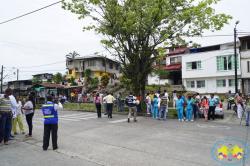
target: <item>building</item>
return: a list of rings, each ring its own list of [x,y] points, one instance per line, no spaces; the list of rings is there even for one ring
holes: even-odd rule
[[[195,91],[201,93],[227,93],[230,89],[233,94],[235,91],[235,84],[234,51],[234,43],[234,42],[217,45],[204,47],[191,49],[189,52],[182,56],[182,74],[183,84],[186,88],[186,90],[191,91]],[[239,79],[241,75],[240,64],[240,55],[236,58],[238,59],[237,63],[238,69],[237,73]],[[237,49],[238,55],[240,50]],[[240,89],[240,82],[239,87]]]
[[[161,76],[153,73],[148,76],[148,84],[151,85],[155,84],[156,85],[165,85],[166,83],[172,85],[174,88],[173,89],[181,89],[179,88],[175,88],[175,87],[183,85],[182,84],[182,57],[187,51],[188,53],[188,48],[184,46],[185,47],[178,47],[170,48],[166,48],[167,51],[166,56],[163,61],[162,60],[160,64],[155,64],[153,65],[158,66],[160,65],[160,68],[168,73],[166,76]]]
[[[27,96],[28,94],[32,89],[32,80],[18,80],[14,81],[9,81],[7,84],[8,88],[11,88],[13,90],[13,94],[16,96]]]
[[[33,75],[34,82],[52,82],[53,76],[53,74],[47,73],[41,73],[43,74],[39,74]]]
[[[102,75],[106,73],[110,76],[110,84],[113,84],[118,81],[119,76],[121,75],[120,70],[120,64],[118,61],[112,60],[108,58],[96,55],[97,56],[88,56],[71,58],[67,58],[66,61],[66,66],[68,70],[67,76],[67,80],[73,77],[77,82],[83,82],[84,74],[84,73],[87,69],[91,70],[91,76],[92,78],[96,77],[100,79]]]
[[[246,94],[250,94],[250,36],[244,36],[239,38],[241,45],[240,49],[241,53],[241,72],[242,88],[242,92]]]

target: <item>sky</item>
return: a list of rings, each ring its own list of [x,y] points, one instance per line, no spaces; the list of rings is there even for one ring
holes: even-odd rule
[[[102,54],[108,54],[102,46],[100,42],[101,36],[92,31],[86,32],[82,32],[82,27],[88,24],[88,22],[84,20],[79,20],[76,15],[62,9],[60,3],[44,10],[8,23],[0,25],[0,65],[4,65],[4,76],[6,76],[5,81],[16,80],[16,70],[19,69],[19,79],[31,79],[34,74],[50,72],[48,73],[54,73],[58,72],[65,73],[66,69],[65,55],[73,51],[78,52],[81,56],[94,54],[95,52],[99,52]],[[225,13],[234,17],[221,31],[213,32],[205,32],[205,35],[232,35],[234,26],[236,20],[240,20],[240,24],[236,27],[239,31],[250,32],[250,24],[249,17],[250,13],[249,9],[250,5],[250,0],[223,0],[216,5],[214,7],[217,13]],[[0,0],[0,22],[4,21],[47,5],[56,2],[56,0],[14,0],[8,1]],[[227,37],[217,37],[191,38],[187,40],[192,40],[204,46],[218,44],[233,41],[233,36]]]

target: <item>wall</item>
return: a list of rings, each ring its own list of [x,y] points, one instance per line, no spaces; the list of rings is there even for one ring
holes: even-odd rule
[[[166,85],[164,84],[169,83],[169,80],[167,79],[160,79],[160,82],[159,80],[159,76],[158,76],[154,74],[149,74],[148,79],[148,85]]]
[[[250,78],[250,72],[247,71],[247,61],[250,61],[250,50],[246,51],[242,51],[241,54],[241,66],[242,78]]]

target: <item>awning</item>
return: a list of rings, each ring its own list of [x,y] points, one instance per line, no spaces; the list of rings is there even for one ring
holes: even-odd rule
[[[171,64],[164,67],[165,70],[171,70],[169,71],[174,70],[181,70],[182,66],[181,64]]]

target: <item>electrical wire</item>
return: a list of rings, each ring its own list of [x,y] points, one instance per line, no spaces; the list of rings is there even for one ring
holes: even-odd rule
[[[63,1],[59,1],[55,2],[51,4],[40,8],[27,13],[20,15],[10,19],[6,20],[2,22],[0,22],[0,25],[3,24],[10,22],[15,20],[26,16],[37,12],[47,8],[53,6],[62,2]]]

